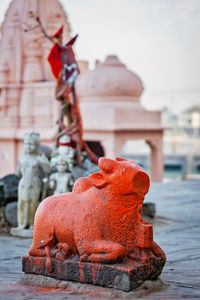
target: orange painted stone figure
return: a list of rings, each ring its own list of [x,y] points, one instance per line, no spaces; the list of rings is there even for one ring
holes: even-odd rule
[[[133,162],[120,158],[115,161],[107,158],[99,158],[99,164],[100,172],[95,173],[86,178],[80,178],[74,183],[73,193],[54,195],[44,200],[39,206],[35,215],[33,243],[29,253],[29,257],[23,257],[23,270],[27,273],[33,273],[55,277],[59,279],[72,280],[114,287],[127,291],[137,286],[147,279],[154,279],[159,276],[165,263],[166,259],[164,252],[153,240],[153,227],[142,219],[141,215],[144,197],[148,191],[150,183],[149,177],[140,166]]]

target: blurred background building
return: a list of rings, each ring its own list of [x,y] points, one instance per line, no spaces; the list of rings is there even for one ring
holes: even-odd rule
[[[150,5],[146,0],[129,2],[125,0],[110,1],[105,13],[105,1],[95,1],[95,4],[88,0],[82,2],[69,0],[67,4],[61,0],[40,0],[39,14],[48,33],[53,34],[63,23],[66,42],[76,31],[81,34],[76,46],[78,57],[92,61],[99,56],[102,62],[97,62],[93,69],[88,71],[88,61],[79,61],[82,74],[79,80],[78,87],[85,131],[85,138],[100,155],[106,154],[111,157],[120,154],[141,164],[147,171],[151,171],[153,181],[162,180],[163,170],[162,139],[164,127],[164,157],[165,177],[173,178],[189,173],[200,173],[200,139],[199,135],[200,111],[198,104],[200,89],[198,70],[198,61],[195,56],[200,44],[196,38],[194,47],[191,33],[195,33],[199,27],[197,18],[200,8],[197,1],[168,1],[153,0]],[[28,12],[37,10],[37,0],[5,0],[0,6],[2,12],[7,10],[5,18],[1,25],[0,58],[0,148],[1,176],[16,170],[17,160],[22,150],[22,137],[26,131],[33,130],[40,132],[42,144],[53,146],[56,129],[55,123],[58,117],[59,105],[54,98],[55,83],[46,59],[51,46],[47,40],[41,39],[41,32],[28,30],[35,25]],[[73,26],[72,30],[61,3],[70,14]],[[146,86],[144,92],[141,79],[129,69],[138,71]],[[101,59],[110,52],[118,55]],[[193,53],[189,64],[187,58],[189,53]],[[155,110],[162,109],[162,124],[161,113]],[[184,46],[184,51],[180,51],[180,46]],[[155,111],[149,111],[144,108],[149,108]],[[102,15],[105,22],[102,24]],[[82,12],[84,7],[84,17]]]
[[[34,19],[30,17],[30,11],[37,14],[38,10],[47,33],[51,36],[60,26],[60,24],[64,24],[64,38],[66,42],[70,37],[70,26],[63,10],[58,1],[50,0],[47,5],[47,1],[40,1],[39,9],[37,6],[38,1],[32,0],[25,1],[14,0],[10,4],[1,27],[0,54],[0,112],[1,116],[0,121],[0,161],[1,167],[0,176],[15,172],[17,167],[17,161],[22,152],[22,139],[25,133],[32,130],[40,133],[42,143],[53,146],[54,141],[54,137],[56,130],[56,121],[58,117],[59,105],[54,97],[55,83],[47,58],[51,44],[47,39],[41,38],[43,36],[40,30],[30,30],[37,25]]]

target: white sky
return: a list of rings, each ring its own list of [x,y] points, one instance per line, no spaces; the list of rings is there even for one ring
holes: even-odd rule
[[[145,86],[145,91],[142,97],[142,102],[148,109],[159,109],[166,105],[174,112],[179,112],[192,105],[196,104],[200,105],[200,0],[60,0],[69,17],[73,33],[79,33],[79,38],[76,44],[76,51],[79,59],[87,59],[92,67],[96,59],[103,60],[109,54],[117,54],[121,60],[130,69],[137,73],[142,79]],[[2,21],[6,9],[11,0],[0,0],[0,22]]]

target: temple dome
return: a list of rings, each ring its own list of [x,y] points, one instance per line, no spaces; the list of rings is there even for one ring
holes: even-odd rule
[[[103,63],[97,62],[96,67],[94,70],[86,72],[86,73],[79,77],[79,79],[77,83],[78,93],[80,97],[130,97],[134,99],[138,99],[141,95],[144,89],[143,84],[140,78],[133,72],[127,69],[125,65],[121,63],[117,56],[113,55],[109,55]]]

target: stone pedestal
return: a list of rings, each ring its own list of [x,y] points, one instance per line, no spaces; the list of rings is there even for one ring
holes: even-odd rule
[[[130,260],[116,264],[103,264],[80,262],[80,256],[73,256],[66,260],[60,260],[52,258],[53,264],[53,270],[50,274],[46,267],[46,258],[42,257],[36,257],[24,256],[22,259],[22,269],[25,273],[41,275],[52,277],[61,280],[67,280],[103,286],[104,287],[112,287],[127,292],[138,287],[140,285],[147,280],[153,280],[157,279],[161,272],[165,263],[163,259],[159,257],[151,258],[147,259],[145,263],[142,263]]]

